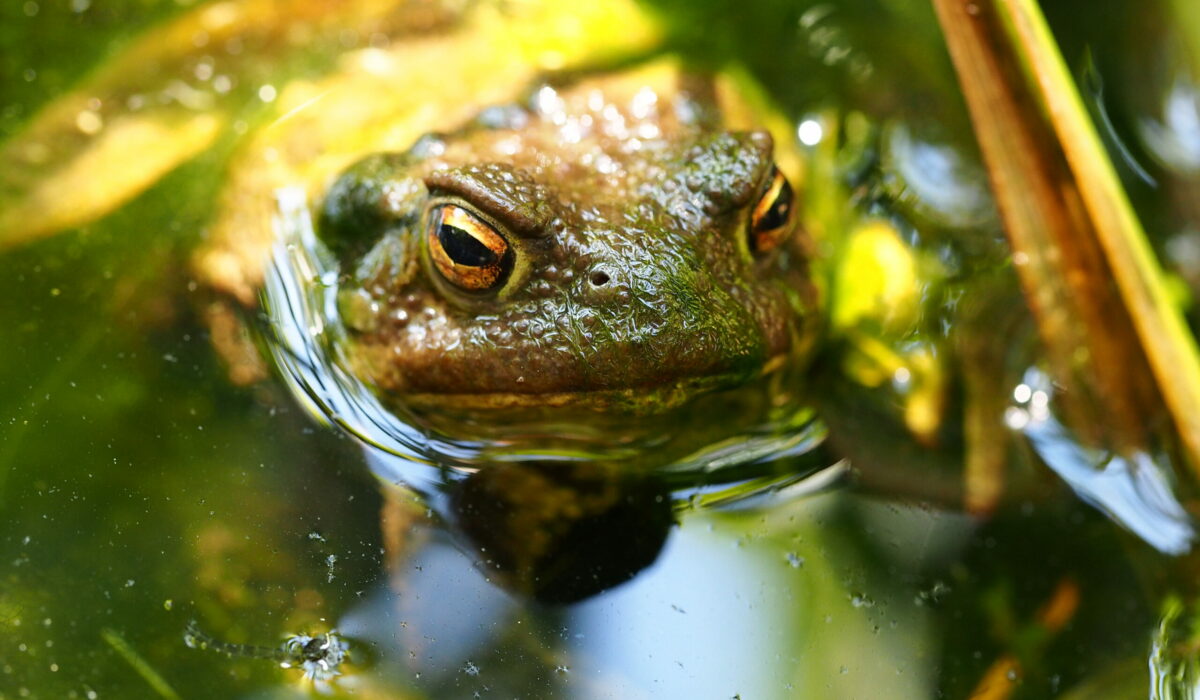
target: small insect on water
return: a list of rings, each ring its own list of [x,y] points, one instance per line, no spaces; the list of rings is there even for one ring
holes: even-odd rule
[[[340,666],[349,659],[349,644],[333,630],[318,635],[298,634],[290,636],[278,647],[236,644],[220,641],[201,631],[195,620],[188,622],[183,641],[191,648],[212,650],[230,657],[265,659],[275,661],[283,668],[301,668],[305,679],[317,682],[329,680],[341,674]]]
[[[306,679],[317,681],[326,680],[341,674],[339,667],[348,657],[348,643],[339,638],[334,629],[314,637],[303,634],[291,636],[283,643],[282,648],[288,658],[280,662],[281,667],[287,668],[296,667],[302,668]]]

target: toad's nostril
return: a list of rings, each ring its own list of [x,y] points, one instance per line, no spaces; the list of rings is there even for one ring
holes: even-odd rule
[[[591,273],[589,280],[594,287],[600,287],[606,285],[610,281],[610,277],[608,273],[602,270],[598,270]]]

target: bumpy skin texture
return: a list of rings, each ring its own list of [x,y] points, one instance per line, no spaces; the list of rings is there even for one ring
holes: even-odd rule
[[[341,258],[343,275],[339,304],[352,336],[350,354],[360,374],[384,393],[419,401],[449,402],[469,407],[575,405],[673,406],[698,391],[738,385],[800,353],[811,333],[810,286],[799,232],[775,250],[760,255],[750,250],[747,218],[772,175],[772,140],[768,133],[720,131],[712,109],[683,92],[666,94],[591,81],[560,92],[546,86],[535,93],[530,106],[489,108],[471,125],[453,134],[426,136],[407,153],[371,155],[343,174],[326,195],[321,234]],[[430,208],[446,201],[468,209],[493,225],[509,244],[513,267],[496,290],[473,293],[454,288],[430,262],[425,233]]]

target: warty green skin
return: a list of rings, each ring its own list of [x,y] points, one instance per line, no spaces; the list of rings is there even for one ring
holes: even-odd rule
[[[320,233],[342,262],[339,306],[351,336],[349,354],[359,375],[383,393],[415,404],[469,408],[573,406],[653,412],[683,403],[698,392],[738,386],[782,366],[803,362],[814,333],[813,297],[802,234],[796,230],[782,246],[762,255],[752,252],[748,230],[750,212],[772,175],[774,145],[767,131],[724,132],[712,107],[685,93],[610,94],[593,83],[577,89],[540,88],[526,106],[494,107],[456,133],[425,136],[409,152],[371,155],[343,173],[330,189],[321,214]],[[495,226],[514,254],[512,271],[494,291],[470,293],[445,281],[430,261],[425,232],[430,207],[447,202],[463,206]]]

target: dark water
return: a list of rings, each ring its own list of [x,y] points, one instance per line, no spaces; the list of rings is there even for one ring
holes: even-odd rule
[[[794,488],[707,507],[706,492],[664,487],[646,496],[623,541],[591,545],[571,559],[577,566],[636,548],[638,536],[659,536],[663,550],[629,582],[572,605],[544,605],[485,565],[492,560],[440,512],[377,480],[356,441],[317,424],[277,380],[236,387],[214,352],[204,314],[212,298],[190,278],[185,260],[202,235],[230,145],[217,145],[100,222],[0,253],[0,658],[0,698],[283,698],[315,692],[297,669],[184,645],[189,620],[220,641],[275,647],[289,635],[337,630],[350,646],[341,676],[315,689],[342,697],[430,697],[959,698],[994,685],[1008,690],[987,697],[1125,698],[1146,695],[1148,659],[1171,559],[1072,494],[1017,430],[1011,435],[1014,487],[989,519],[962,513],[961,376],[951,380],[944,421],[925,445],[911,438],[895,415],[905,393],[857,384],[836,347],[821,355],[812,382],[832,431],[828,455],[852,454],[862,470],[820,488]],[[915,333],[892,341],[949,352],[963,298],[1018,299],[995,220],[955,160],[974,173],[967,121],[931,13],[922,3],[756,4],[741,6],[663,2],[671,48],[698,61],[743,60],[797,124],[814,115],[858,111],[870,129],[844,129],[839,157],[857,207],[886,217],[938,275],[924,293]],[[1127,144],[1129,187],[1183,287],[1196,280],[1194,217],[1189,219],[1188,121],[1161,106],[1172,80],[1153,87],[1130,80],[1138,60],[1156,77],[1179,67],[1174,54],[1139,51],[1164,29],[1163,19],[1118,6],[1106,23],[1098,11],[1081,27],[1052,15],[1070,61],[1093,49],[1094,70],[1106,80],[1112,140]],[[156,21],[187,9],[169,3],[10,3],[0,9],[0,134],[14,134],[36,110]],[[1017,347],[1004,391],[1016,386],[1037,352]],[[1146,133],[1176,134],[1172,148]],[[1012,326],[1031,332],[1019,310]]]

